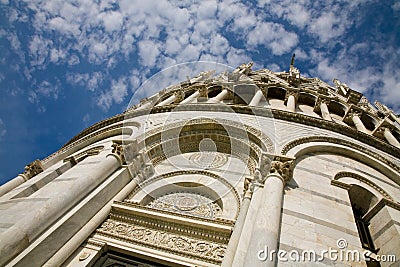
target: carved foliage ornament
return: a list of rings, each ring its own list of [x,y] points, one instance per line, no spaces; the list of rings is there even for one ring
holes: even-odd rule
[[[149,207],[181,213],[204,217],[212,219],[221,215],[222,211],[221,207],[210,199],[206,197],[199,194],[192,193],[186,192],[177,192],[164,195],[154,200],[148,204]]]
[[[25,179],[29,179],[38,174],[44,171],[43,166],[40,160],[36,160],[26,166],[23,175],[27,178]]]
[[[279,158],[278,160],[274,160],[271,164],[270,170],[270,174],[279,174],[281,178],[282,177],[285,182],[289,181],[291,178],[294,162],[293,160],[288,160],[285,158]]]
[[[288,182],[291,178],[294,165],[294,158],[287,157],[268,154],[264,153],[261,157],[259,164],[259,166],[256,171],[254,175],[255,180],[259,183],[263,184],[268,177],[268,175],[275,174],[282,178],[284,182]]]
[[[137,142],[133,142],[125,144],[122,140],[114,140],[112,146],[112,153],[119,157],[121,164],[126,164],[130,162],[137,156],[137,152],[138,146]]]

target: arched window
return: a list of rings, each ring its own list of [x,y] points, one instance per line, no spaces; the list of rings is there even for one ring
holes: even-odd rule
[[[360,240],[363,248],[371,251],[375,253],[379,250],[375,247],[369,228],[369,222],[364,219],[364,215],[378,202],[378,198],[372,193],[366,189],[360,186],[352,185],[349,191],[348,191],[351,204],[356,224]],[[367,263],[367,267],[380,266],[379,262],[374,261],[371,258]]]

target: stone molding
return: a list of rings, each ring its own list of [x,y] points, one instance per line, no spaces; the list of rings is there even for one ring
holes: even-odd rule
[[[363,109],[355,105],[350,105],[350,106],[347,111],[345,115],[344,115],[342,120],[346,123],[351,125],[352,124],[353,124],[352,120],[353,116],[357,116],[361,118],[362,114],[363,116],[364,111]]]
[[[332,122],[298,113],[295,113],[281,110],[271,109],[274,118],[303,124],[329,130],[346,135],[347,136],[359,140],[388,153],[396,157],[399,155],[400,149],[392,146],[379,138],[373,136],[356,130],[348,126],[342,125]],[[41,161],[46,162],[52,158],[60,154],[100,133],[90,134],[108,125],[128,119],[138,117],[144,115],[169,112],[176,109],[177,105],[170,105],[167,107],[155,107],[139,110],[128,110],[128,111],[97,123],[83,131],[68,142],[59,150]],[[179,109],[181,111],[199,111],[222,112],[226,112],[226,108],[224,109],[220,107],[222,105],[215,105],[202,103],[200,104],[180,105]],[[230,111],[234,111],[241,114],[247,114],[267,117],[271,117],[271,114],[263,112],[260,108],[236,105],[229,105]],[[102,132],[109,130],[123,127],[123,123],[115,126],[102,130]],[[89,134],[91,136],[85,136]]]
[[[117,221],[108,218],[95,233],[97,234],[119,240],[125,242],[133,243],[138,245],[160,250],[173,254],[217,264],[222,262],[227,246],[226,244],[220,244],[196,238],[184,236],[137,225],[133,225]]]
[[[376,159],[392,168],[398,172],[400,172],[400,167],[392,161],[383,156],[382,156],[375,152],[373,152],[364,146],[359,145],[349,141],[333,137],[323,136],[310,136],[308,137],[302,137],[289,142],[281,150],[281,154],[286,155],[289,151],[295,147],[305,143],[322,142],[331,143],[345,146],[356,150],[362,153],[364,153],[371,157]]]
[[[363,216],[363,219],[368,222],[369,221],[384,207],[387,206],[392,208],[398,211],[400,211],[400,203],[396,202],[393,201],[386,198],[382,198]]]
[[[233,222],[235,221],[222,218],[218,218],[210,219],[209,218],[193,216],[188,214],[184,214],[172,212],[173,211],[155,209],[147,206],[143,206],[137,203],[131,202],[125,200],[123,201],[115,201],[114,204],[119,204],[124,206],[136,208],[140,207],[141,210],[156,211],[159,213],[161,213],[169,215],[174,215],[179,214],[179,218],[180,217],[188,219],[194,219],[201,222],[208,223],[217,223],[220,225],[224,225],[224,227],[230,227],[235,223]]]
[[[343,171],[338,173],[334,176],[334,181],[338,181],[340,179],[345,177],[349,177],[357,180],[365,184],[379,192],[383,197],[391,201],[393,201],[393,199],[386,191],[376,184],[368,179],[358,174],[350,172]]]
[[[357,130],[347,125],[342,125],[332,121],[328,121],[321,118],[317,118],[302,114],[283,110],[273,109],[267,112],[264,108],[254,107],[250,107],[242,105],[229,105],[230,113],[233,109],[236,113],[268,117],[280,120],[288,121],[307,125],[331,131],[345,135],[365,143],[399,158],[400,149],[395,147],[380,139],[371,135]],[[227,112],[227,108],[222,105],[194,104],[189,105],[182,105],[179,107],[179,111],[196,111],[223,112]],[[168,107],[158,107],[151,110],[152,113],[158,113],[169,112],[173,110],[176,111],[175,106],[170,106]]]
[[[96,230],[94,238],[101,241],[103,236],[125,243],[132,243],[137,245],[159,250],[189,258],[195,259],[215,264],[222,262],[227,245],[234,223],[233,221],[221,220],[214,220],[187,215],[161,210],[151,208],[132,203],[120,202],[115,202],[112,207],[111,213],[106,221]]]
[[[289,96],[294,96],[294,97],[296,100],[296,102],[299,96],[300,90],[298,88],[286,87],[286,90],[284,103],[286,104],[287,100],[288,100]]]
[[[71,143],[65,145],[60,149],[54,153],[42,160],[45,163],[49,161],[55,157],[85,142],[97,136],[102,135],[105,133],[110,132],[110,133],[115,130],[119,130],[121,131],[117,134],[122,134],[123,123],[120,124],[113,125],[111,126],[87,135]]]
[[[147,131],[143,134],[139,135],[137,138],[139,142],[157,134],[163,132],[166,136],[169,130],[175,130],[187,126],[189,127],[193,125],[199,127],[199,125],[208,124],[213,124],[220,125],[223,127],[230,127],[238,129],[241,131],[246,131],[246,133],[250,133],[249,140],[251,140],[259,145],[263,144],[265,146],[263,150],[270,151],[272,152],[274,148],[274,145],[270,138],[261,131],[251,126],[245,124],[241,124],[231,120],[223,119],[198,118],[187,121],[181,121],[161,126],[151,130]]]
[[[197,145],[194,141],[202,139],[206,135],[214,140],[218,146],[218,152],[229,154],[233,154],[243,160],[248,166],[249,170],[253,173],[255,170],[255,164],[258,160],[262,151],[274,152],[274,146],[270,138],[260,131],[251,126],[224,119],[219,119],[202,118],[186,121],[181,121],[163,126],[147,131],[137,137],[139,148],[145,148],[154,165],[156,165],[167,158],[166,154],[170,155],[174,155],[179,152],[193,152],[197,151]],[[239,153],[236,144],[240,147],[243,147],[249,153],[245,154]],[[249,140],[244,140],[242,134],[246,134]],[[179,144],[179,151],[172,145]],[[182,131],[186,134],[178,138]],[[164,133],[161,136],[160,132]]]
[[[95,146],[84,151],[68,157],[63,160],[63,162],[71,161],[73,165],[74,165],[81,161],[87,157],[89,156],[98,155],[104,148],[104,146]]]
[[[329,108],[330,100],[331,102],[331,97],[321,94],[318,94],[320,95],[317,95],[317,99],[314,106],[313,111],[316,112],[320,112],[320,107],[321,103],[325,103]]]

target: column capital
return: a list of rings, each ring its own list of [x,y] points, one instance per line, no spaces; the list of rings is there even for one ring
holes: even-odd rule
[[[112,147],[113,148],[111,154],[108,154],[114,156],[119,160],[119,161],[121,165],[126,165],[136,156],[138,152],[138,148],[137,141],[129,141],[117,140],[113,140]]]
[[[314,106],[314,110],[312,111],[316,112],[320,112],[320,105],[323,103],[327,105],[328,106],[329,106],[331,99],[331,97],[323,95],[324,94],[319,94]]]
[[[376,127],[372,133],[372,135],[382,139],[384,139],[384,135],[385,129],[387,129],[391,131],[394,127],[394,125],[389,122],[385,119],[383,119]]]
[[[356,116],[361,117],[363,113],[363,109],[360,108],[354,105],[351,105],[347,111],[343,118],[343,121],[348,124],[352,124],[352,120],[353,116]]]
[[[263,153],[259,162],[259,166],[256,170],[254,177],[257,183],[263,184],[268,177],[272,175],[278,175],[282,180],[285,183],[291,179],[293,171],[294,163],[295,158],[285,156],[281,155],[275,155],[271,154]]]
[[[208,93],[208,89],[206,85],[204,84],[200,84],[202,85],[197,85],[196,87],[198,92],[200,93],[200,97],[207,97]]]
[[[284,183],[288,182],[292,177],[294,164],[294,158],[291,158],[283,156],[275,156],[274,160],[271,163],[270,170],[268,175],[278,174],[282,178]]]
[[[24,167],[25,170],[23,174],[19,175],[21,176],[26,180],[28,180],[32,178],[34,176],[42,172],[43,172],[44,169],[42,164],[40,160],[37,159]]]
[[[294,96],[296,100],[297,99],[300,91],[298,88],[287,87],[289,88],[286,88],[286,91],[284,103],[286,103],[289,97],[290,96]]]
[[[251,199],[251,197],[254,191],[255,185],[255,181],[254,177],[248,176],[246,176],[244,180],[244,193],[243,198],[247,198]]]
[[[184,94],[182,90],[180,89],[178,90],[173,93],[176,97],[176,98],[175,102],[179,102],[183,100],[184,98]]]

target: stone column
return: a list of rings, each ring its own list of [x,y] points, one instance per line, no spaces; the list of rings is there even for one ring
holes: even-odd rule
[[[152,103],[150,102],[148,102],[138,107],[137,110],[146,109],[147,108],[151,108],[152,107]]]
[[[294,95],[290,94],[292,95],[289,95],[287,102],[287,108],[290,110],[288,111],[295,112],[296,105],[295,100],[295,99]]]
[[[258,89],[256,93],[249,104],[249,106],[257,106],[262,98],[263,97],[263,93],[261,89]]]
[[[295,89],[291,88],[293,89],[289,89],[286,91],[285,102],[286,100],[286,105],[289,111],[294,112],[296,111],[296,99],[298,91],[298,89]]]
[[[391,118],[395,121],[400,125],[400,118],[396,116],[392,111],[390,114]]]
[[[400,148],[400,144],[399,142],[393,135],[389,129],[390,128],[385,127],[384,129],[384,133],[383,134],[385,138],[388,142],[389,143],[394,146],[398,148]]]
[[[358,131],[365,132],[363,133],[368,133],[368,131],[361,120],[360,116],[361,117],[363,110],[356,106],[352,105],[351,105],[348,110],[343,119],[344,122],[348,124],[349,124],[353,123]]]
[[[327,105],[326,102],[322,101],[321,100],[320,106],[321,114],[323,118],[324,119],[330,121],[332,121],[332,118],[331,118],[329,110]]]
[[[176,100],[177,100],[177,98],[176,94],[172,94],[171,96],[161,102],[156,105],[156,107],[158,107],[171,104],[172,103]]]
[[[23,183],[30,179],[34,176],[42,172],[43,172],[43,166],[40,161],[41,160],[36,160],[29,164],[25,167],[25,171],[23,174],[19,174],[16,178],[13,179],[1,186],[0,187],[0,197],[5,194],[12,190]]]
[[[56,196],[50,198],[39,208],[31,213],[29,217],[23,218],[5,231],[0,234],[0,266],[2,266],[19,253],[29,246],[32,242],[36,238],[55,221],[72,207],[86,194],[95,188],[100,184],[119,168],[122,162],[123,148],[121,144],[115,143],[111,154],[107,155],[102,161],[95,166],[91,168],[91,172],[85,175],[82,179],[78,179],[75,183]]]
[[[225,89],[223,90],[216,96],[212,98],[208,99],[207,103],[220,103],[227,95],[229,90]]]
[[[88,238],[93,231],[95,231],[100,224],[105,221],[111,210],[112,204],[116,201],[121,201],[125,199],[143,180],[147,178],[147,176],[140,174],[133,179],[112,199],[94,216],[66,243],[43,265],[44,267],[61,266],[68,257]]]
[[[248,249],[245,260],[247,266],[276,266],[277,262],[276,252],[271,258],[271,251],[277,252],[278,246],[280,225],[281,221],[281,211],[283,203],[283,189],[285,184],[291,177],[294,163],[294,159],[282,156],[273,156],[272,161],[269,165],[269,156],[267,156],[263,164],[260,164],[260,175],[254,178],[264,185],[261,194],[260,203],[255,220]]]
[[[357,112],[353,112],[352,115],[352,120],[354,124],[355,125],[357,130],[360,131],[367,133],[368,133],[368,131],[364,125],[360,118],[360,116]]]
[[[249,177],[246,177],[245,180],[244,190],[244,194],[241,208],[235,223],[235,225],[227,247],[223,261],[221,265],[223,267],[231,267],[233,263],[234,258],[240,238],[242,233],[246,218],[247,212],[248,212],[252,196],[254,189],[253,179]]]
[[[192,103],[200,96],[200,93],[201,92],[197,91],[195,92],[188,97],[179,103],[183,104]]]

